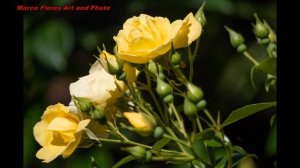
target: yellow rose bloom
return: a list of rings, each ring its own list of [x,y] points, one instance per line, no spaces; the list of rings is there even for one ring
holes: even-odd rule
[[[147,136],[152,133],[153,130],[156,125],[156,124],[155,120],[145,114],[141,113],[133,112],[125,112],[123,113],[128,120],[130,124],[134,127],[135,131],[141,135],[146,136]]]
[[[194,41],[200,37],[202,31],[202,27],[200,23],[197,21],[192,13],[189,13],[185,18],[184,20],[177,20],[173,22],[172,23],[172,32],[176,33],[176,34],[173,40],[173,46],[175,49],[179,48],[183,48],[188,46]]]
[[[114,36],[114,40],[116,41],[117,45],[117,51],[121,58],[126,61],[133,63],[137,63],[140,64],[148,62],[148,61],[166,53],[171,49],[171,41],[173,37],[173,34],[171,30],[171,26],[170,22],[167,18],[159,17],[152,17],[146,14],[142,14],[137,17],[135,16],[127,20],[123,25],[123,29],[118,32],[117,36]]]
[[[60,155],[65,158],[71,155],[79,144],[81,140],[82,134],[82,130],[88,125],[90,121],[89,119],[81,120],[74,114],[70,113],[69,109],[62,104],[59,103],[55,105],[48,106],[42,117],[40,122],[36,123],[33,129],[34,133],[35,140],[43,147],[37,152],[36,157],[42,160],[47,163],[50,162]]]
[[[70,88],[69,86],[71,96],[81,97],[90,99],[96,107],[97,106],[98,106],[104,109],[108,106],[113,104],[125,91],[127,89],[124,83],[124,82],[116,80],[113,75],[109,74],[101,65],[98,61],[94,63],[89,72],[89,75],[79,78],[79,80],[75,82],[70,84]],[[118,83],[119,89],[115,83],[116,81],[117,85]]]

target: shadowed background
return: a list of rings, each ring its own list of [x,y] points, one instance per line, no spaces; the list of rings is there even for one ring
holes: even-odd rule
[[[119,150],[119,145],[105,144],[100,148],[84,149],[78,149],[67,159],[58,158],[49,164],[44,164],[34,156],[40,146],[34,139],[32,130],[35,123],[39,121],[46,106],[60,102],[66,105],[70,102],[69,85],[80,77],[88,74],[89,67],[96,59],[92,56],[97,54],[97,46],[104,44],[110,52],[115,44],[112,37],[118,33],[126,19],[144,13],[153,16],[159,16],[168,17],[171,22],[177,19],[182,19],[190,12],[195,13],[204,1],[200,0],[133,0],[129,1],[121,0],[77,0],[36,1],[28,0],[25,4],[46,5],[82,5],[86,4],[111,5],[111,11],[41,11],[24,13],[23,39],[24,43],[23,50],[24,56],[24,94],[24,164],[24,168],[57,167],[74,168],[91,167],[90,155],[94,157],[101,168],[109,168],[127,154]],[[257,13],[260,18],[266,19],[272,28],[276,31],[276,2],[272,0],[208,0],[206,4],[206,11],[207,25],[202,33],[198,56],[195,62],[195,71],[194,82],[204,90],[209,109],[214,114],[220,110],[224,119],[230,111],[250,103],[275,100],[275,94],[269,94],[264,91],[264,76],[258,73],[255,78],[256,84],[256,90],[252,86],[250,80],[251,63],[242,56],[238,54],[230,44],[228,35],[224,28],[224,24],[243,34],[249,49],[256,59],[260,60],[266,56],[264,49],[256,43],[255,37],[252,32],[253,14]],[[255,161],[258,167],[273,167],[275,155],[274,150],[267,146],[270,127],[269,121],[273,112],[265,111],[226,127],[225,131],[234,144],[241,146],[250,153],[255,153],[259,157]],[[183,168],[187,165],[170,166],[159,163],[151,163],[143,165],[133,162],[124,166],[139,168],[162,167],[172,167]]]

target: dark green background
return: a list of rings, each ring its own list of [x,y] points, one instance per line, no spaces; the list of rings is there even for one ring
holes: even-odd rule
[[[110,5],[112,10],[105,12],[101,11],[61,12],[50,11],[24,12],[24,37],[23,35],[24,45],[23,49],[24,57],[24,137],[24,167],[28,168],[51,167],[82,168],[91,166],[90,155],[94,156],[101,168],[108,168],[126,154],[118,151],[118,145],[104,144],[102,148],[78,149],[67,159],[58,158],[49,164],[44,164],[34,156],[40,147],[33,137],[32,129],[35,123],[40,120],[41,115],[47,106],[59,102],[67,105],[70,101],[69,84],[78,78],[87,74],[89,69],[89,64],[93,63],[95,59],[92,55],[97,55],[97,46],[104,44],[109,51],[115,46],[112,37],[118,33],[126,19],[143,13],[155,16],[168,17],[171,22],[177,19],[182,19],[190,12],[195,13],[202,4],[203,0],[100,0],[96,1],[80,0],[76,1],[72,0],[38,1],[29,0],[24,3],[39,5],[45,4],[52,5],[62,5],[66,4],[79,5],[89,4]],[[246,104],[274,100],[276,94],[264,92],[264,75],[258,74],[255,78],[257,89],[253,88],[250,81],[250,73],[251,63],[242,56],[236,53],[234,48],[230,45],[228,36],[223,25],[227,25],[243,34],[250,52],[259,60],[266,56],[264,49],[256,43],[251,24],[254,20],[253,14],[256,12],[261,18],[266,19],[271,26],[276,30],[276,2],[272,0],[207,0],[205,12],[208,24],[204,29],[201,39],[199,53],[195,63],[195,83],[203,88],[209,109],[215,114],[220,111],[224,119],[229,112]],[[225,128],[225,131],[234,144],[244,147],[248,152],[257,154],[258,158],[256,162],[259,167],[273,167],[274,157],[266,148],[267,139],[270,127],[269,121],[273,111],[266,111],[245,119]],[[133,162],[125,166],[138,168],[159,167],[167,167],[161,163],[154,163],[142,165]]]

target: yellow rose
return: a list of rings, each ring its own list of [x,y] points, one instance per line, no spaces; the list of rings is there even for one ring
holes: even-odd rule
[[[91,68],[89,72],[89,75],[79,78],[79,80],[71,84],[69,88],[70,90],[70,94],[73,96],[87,98],[91,100],[95,106],[98,106],[104,109],[108,106],[113,104],[121,95],[126,89],[124,82],[116,80],[113,75],[109,74],[101,65],[99,62],[95,62]],[[119,85],[119,90],[115,83],[115,82]]]
[[[179,48],[183,48],[188,46],[200,36],[202,31],[202,27],[200,23],[197,21],[192,13],[189,13],[185,18],[184,20],[177,20],[172,23],[172,32],[176,33],[174,38],[173,41],[173,46],[175,49]]]
[[[157,57],[168,52],[171,48],[171,43],[173,36],[173,34],[171,30],[171,26],[170,22],[167,18],[159,17],[152,17],[148,15],[142,14],[137,17],[135,16],[127,20],[123,25],[123,29],[119,31],[117,36],[114,36],[114,40],[116,41],[117,45],[117,51],[122,59],[132,63],[137,63],[139,64],[148,62],[149,60]]]
[[[143,136],[147,136],[151,134],[153,130],[156,125],[156,121],[151,117],[143,113],[131,112],[124,112],[125,117],[128,119],[129,123],[133,126],[135,131],[141,135]]]
[[[81,120],[74,114],[70,113],[68,108],[63,105],[59,103],[58,104],[49,106],[46,110],[41,118],[41,121],[36,124],[33,129],[34,133],[35,140],[43,147],[36,154],[37,158],[41,159],[46,163],[50,162],[60,155],[61,155],[65,158],[71,155],[79,144],[81,140],[82,134],[82,130],[88,125],[90,121],[89,119]]]

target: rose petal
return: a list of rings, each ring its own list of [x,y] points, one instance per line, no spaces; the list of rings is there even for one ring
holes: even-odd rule
[[[202,27],[200,23],[197,21],[192,13],[189,13],[184,20],[186,20],[190,26],[189,29],[190,30],[188,34],[188,45],[189,45],[194,41],[199,38],[199,35],[200,37],[202,31]]]
[[[89,123],[91,120],[89,119],[84,119],[86,120],[81,120],[78,125],[76,132],[78,132],[85,128]]]
[[[42,148],[36,153],[36,157],[43,160],[43,162],[48,163],[50,162],[63,153],[63,152],[66,148],[66,146],[57,146],[50,145],[46,146]]]
[[[53,132],[48,130],[47,131],[47,127],[49,123],[46,123],[48,122],[42,120],[42,121],[39,122],[35,124],[34,128],[33,129],[34,136],[36,140],[41,146],[45,146],[51,143],[52,139],[53,139],[52,134],[53,136]]]
[[[69,144],[67,148],[63,153],[63,155],[62,153],[63,158],[67,158],[68,157],[74,152],[76,148],[79,144],[81,140],[82,134],[82,132],[78,132],[80,133],[76,133],[75,136],[75,141]]]
[[[76,130],[77,128],[77,123],[74,122],[66,118],[58,117],[57,117],[53,119],[49,125],[48,124],[47,130],[60,131],[69,131]]]

